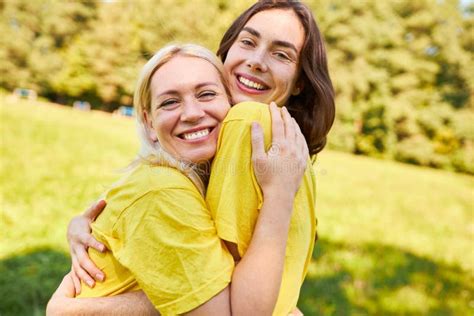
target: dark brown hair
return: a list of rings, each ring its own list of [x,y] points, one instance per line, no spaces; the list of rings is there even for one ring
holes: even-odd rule
[[[309,8],[301,2],[288,0],[263,0],[256,3],[240,15],[233,23],[223,36],[217,54],[224,63],[231,47],[234,43],[242,29],[251,17],[261,11],[276,9],[293,10],[298,17],[305,30],[305,40],[299,57],[300,71],[298,79],[303,88],[299,95],[290,95],[286,106],[299,125],[304,135],[309,148],[310,155],[314,155],[322,150],[326,144],[326,137],[334,121],[335,114],[334,93],[332,83],[328,72],[326,52],[323,38]]]

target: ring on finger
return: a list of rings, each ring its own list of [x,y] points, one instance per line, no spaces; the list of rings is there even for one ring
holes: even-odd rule
[[[280,145],[276,143],[272,143],[268,151],[268,155],[271,156],[275,156],[279,155],[280,151],[281,151],[280,146]]]

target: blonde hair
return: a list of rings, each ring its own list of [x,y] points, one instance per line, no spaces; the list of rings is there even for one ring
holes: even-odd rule
[[[173,44],[160,49],[144,66],[141,71],[135,89],[133,102],[136,114],[138,134],[141,143],[137,159],[130,165],[135,165],[140,161],[145,161],[152,164],[168,166],[178,169],[191,179],[204,196],[205,190],[205,185],[208,175],[207,170],[202,169],[207,166],[200,165],[175,158],[164,150],[157,141],[152,141],[145,119],[145,113],[151,114],[151,80],[155,72],[174,57],[181,56],[201,58],[207,61],[215,67],[225,88],[228,97],[230,96],[222,62],[209,50],[201,46],[194,44]]]

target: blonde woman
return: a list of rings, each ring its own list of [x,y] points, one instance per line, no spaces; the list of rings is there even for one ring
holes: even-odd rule
[[[286,245],[296,193],[304,176],[308,154],[303,135],[286,110],[279,111],[274,104],[270,108],[273,120],[270,124],[267,106],[253,103],[237,105],[229,112],[230,106],[222,65],[214,55],[206,49],[195,45],[168,46],[158,52],[144,67],[139,78],[134,98],[142,144],[139,160],[132,164],[132,170],[106,193],[107,206],[92,226],[94,237],[107,246],[109,252],[103,253],[90,249],[89,256],[107,274],[107,279],[93,288],[84,287],[77,299],[66,299],[64,294],[73,287],[71,276],[67,275],[48,305],[48,314],[83,314],[90,304],[81,298],[102,297],[143,290],[154,307],[163,315],[223,315],[257,313],[272,313],[278,297],[283,271]],[[280,152],[265,154],[263,134],[257,124],[252,127],[252,143],[255,166],[255,178],[265,197],[250,244],[241,260],[239,255],[228,250],[225,243],[218,235],[214,221],[203,196],[208,175],[201,169],[216,153],[219,133],[224,134],[223,120],[232,121],[244,113],[259,114],[266,113],[265,127],[272,126],[273,142]],[[249,298],[249,284],[259,293]],[[154,308],[144,307],[150,313]],[[290,160],[293,168],[287,168]]]

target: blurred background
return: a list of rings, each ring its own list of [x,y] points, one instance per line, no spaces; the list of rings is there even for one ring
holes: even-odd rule
[[[314,165],[318,180],[318,198],[317,202],[319,238],[298,306],[307,315],[474,315],[474,5],[473,1],[441,0],[344,1],[340,0],[304,1],[310,6],[326,39],[330,71],[336,91],[337,117],[326,147]],[[70,266],[65,233],[69,220],[88,206],[120,175],[119,169],[127,165],[138,149],[131,107],[133,89],[139,70],[153,53],[168,42],[195,42],[216,50],[222,35],[234,19],[255,1],[195,0],[52,1],[2,0],[0,4],[0,208],[0,315],[42,315],[48,299]]]

